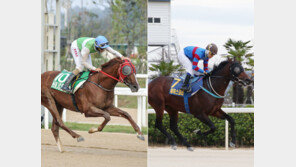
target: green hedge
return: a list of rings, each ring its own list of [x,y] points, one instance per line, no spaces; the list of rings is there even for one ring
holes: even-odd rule
[[[211,117],[210,118],[214,123],[217,129],[213,134],[210,134],[206,137],[202,137],[192,132],[196,129],[201,129],[202,133],[203,132],[210,129],[206,125],[202,123],[191,115],[180,113],[179,118],[178,125],[180,133],[185,137],[186,137],[190,144],[194,146],[225,146],[225,121],[217,118]],[[234,119],[236,123],[235,128],[236,129],[237,141],[236,146],[254,146],[254,114],[239,113],[241,114],[230,114]],[[155,114],[149,114],[148,121],[148,126],[149,145],[162,144],[166,143],[166,138],[159,130],[155,128]],[[169,128],[169,118],[168,114],[164,114],[163,124],[169,133],[173,135],[173,136],[180,145],[181,143]],[[231,139],[230,134],[230,125],[229,128],[229,139]]]

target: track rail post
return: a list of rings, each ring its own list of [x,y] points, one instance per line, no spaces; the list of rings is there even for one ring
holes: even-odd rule
[[[228,122],[229,121],[225,120],[225,149],[228,150],[229,140],[228,127]]]

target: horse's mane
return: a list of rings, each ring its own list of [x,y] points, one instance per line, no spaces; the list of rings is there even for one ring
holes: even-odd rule
[[[104,64],[101,65],[102,70],[106,68],[110,67],[116,64],[121,62],[122,61],[121,58],[115,57],[117,58],[114,58]]]
[[[229,60],[224,60],[226,61],[221,61],[223,62],[219,63],[219,65],[215,65],[212,71],[214,73],[221,70],[224,66],[230,62]]]
[[[214,65],[214,67],[212,71],[210,72],[213,74],[214,74],[224,68],[228,63],[233,62],[229,59],[224,61],[223,60],[220,64],[219,62],[219,65]]]

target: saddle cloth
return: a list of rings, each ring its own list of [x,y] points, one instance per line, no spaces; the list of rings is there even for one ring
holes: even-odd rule
[[[60,88],[64,85],[64,84],[67,79],[70,75],[71,72],[66,71],[68,70],[63,70],[60,74],[56,76],[52,83],[51,88],[54,89],[64,92],[66,92]],[[79,73],[76,77],[72,82],[71,84],[72,92],[75,93],[86,81],[89,77],[90,71],[86,71]]]
[[[183,76],[179,78],[174,78],[173,82],[172,82],[169,94],[183,97],[184,101],[184,105],[185,107],[186,113],[190,114],[190,111],[189,107],[188,98],[194,95],[201,87],[203,83],[203,77],[195,77],[190,80],[189,83],[191,86],[191,92],[188,92],[184,93],[184,91],[180,90],[183,84],[185,76]]]
[[[184,80],[184,78],[186,77],[182,76],[178,78],[174,78],[173,83],[172,81],[171,87],[169,93],[169,94],[174,95],[180,96],[183,97],[185,96],[190,97],[196,93],[197,92],[198,92],[203,83],[203,81],[202,77],[195,77],[191,79],[190,80],[189,84],[191,85],[191,92],[188,92],[184,93],[184,91],[180,90],[183,84]]]

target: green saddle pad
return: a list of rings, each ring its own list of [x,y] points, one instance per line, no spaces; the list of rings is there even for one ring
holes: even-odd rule
[[[64,85],[64,84],[67,79],[70,75],[71,72],[66,71],[68,70],[63,70],[60,74],[56,76],[52,83],[51,88],[54,89],[64,92],[66,92],[60,88]],[[84,71],[86,72],[81,72],[81,73],[77,75],[74,81],[73,83],[72,81],[72,86],[71,86],[73,91],[71,92],[75,93],[83,84],[89,77],[90,71]]]

